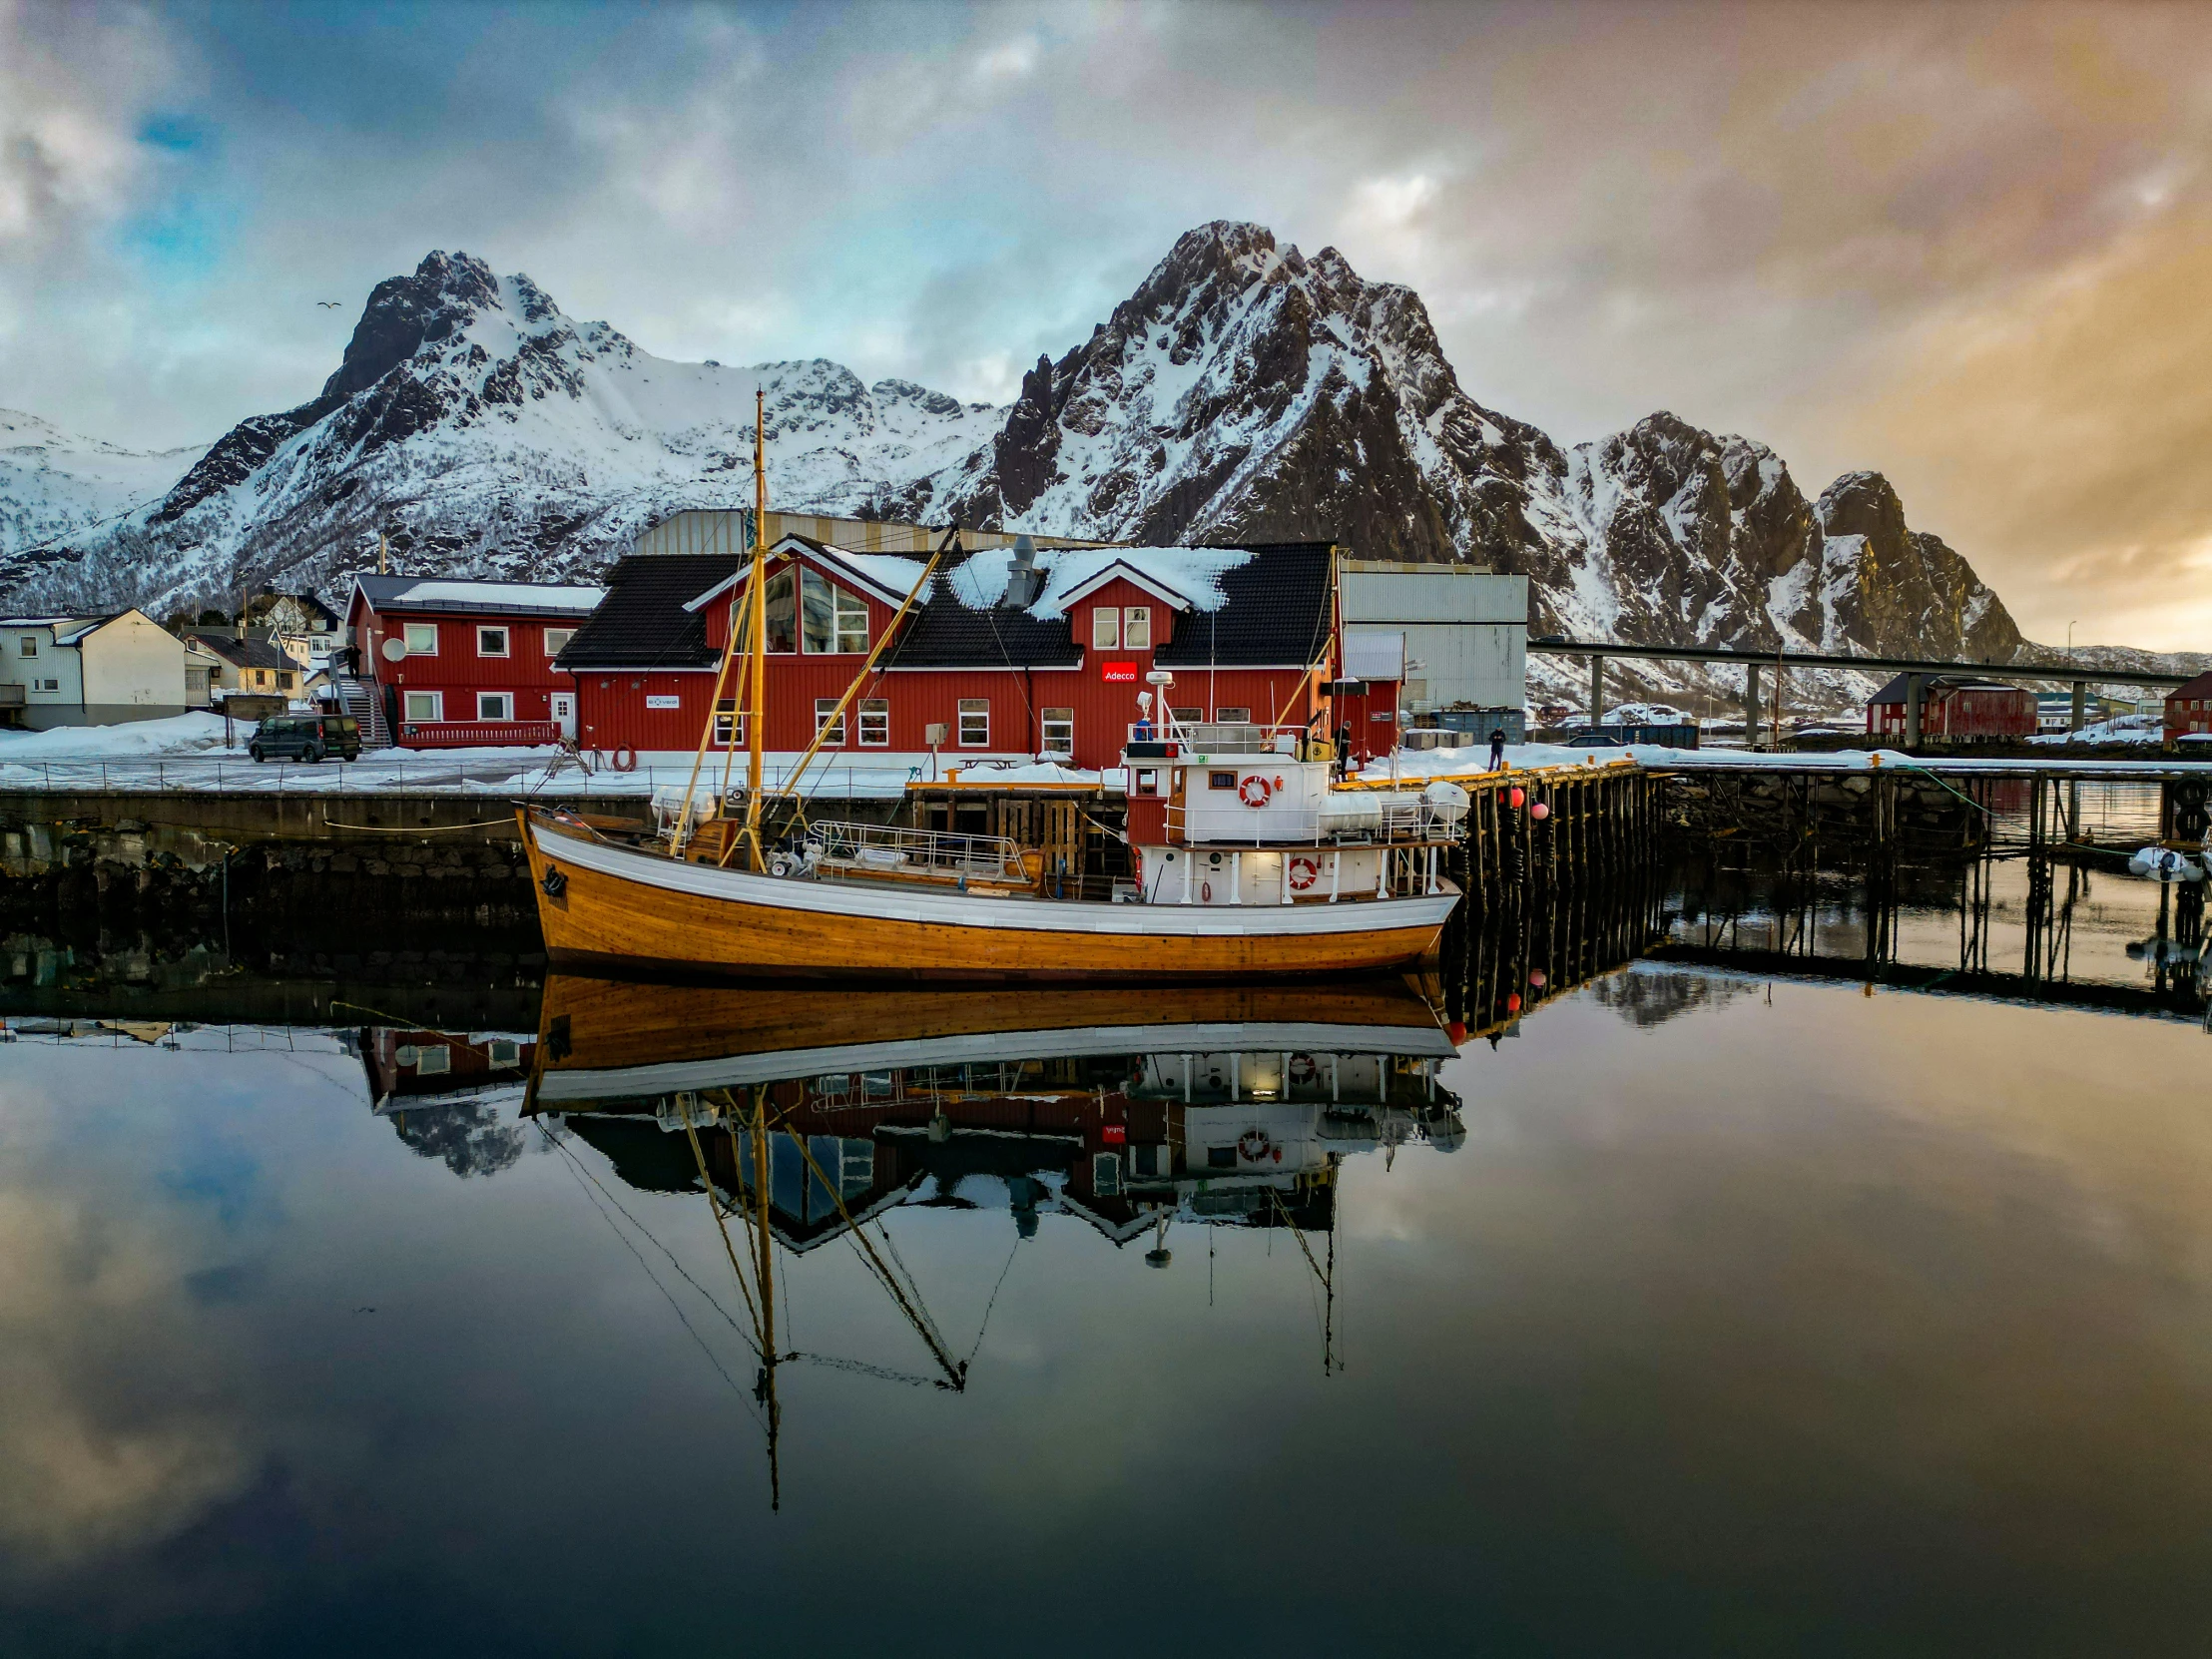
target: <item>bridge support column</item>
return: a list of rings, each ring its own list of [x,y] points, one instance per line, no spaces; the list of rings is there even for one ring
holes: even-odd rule
[[[2070,732],[2080,732],[2085,723],[2086,682],[2074,681],[2071,688]]]
[[[1760,664],[1747,662],[1744,701],[1744,723],[1745,731],[1744,746],[1748,751],[1760,748],[1761,724]]]
[[[1923,678],[1917,674],[1907,674],[1906,679],[1906,720],[1905,747],[1908,752],[1918,751],[1922,744]]]
[[[1602,725],[1604,710],[1604,669],[1605,659],[1600,655],[1591,655],[1590,660],[1589,718],[1591,727],[1596,728]]]

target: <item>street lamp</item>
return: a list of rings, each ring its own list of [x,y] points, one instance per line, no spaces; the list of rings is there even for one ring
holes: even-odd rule
[[[2068,625],[2067,648],[2069,655],[2073,648],[2073,630],[2078,621],[2070,620]]]

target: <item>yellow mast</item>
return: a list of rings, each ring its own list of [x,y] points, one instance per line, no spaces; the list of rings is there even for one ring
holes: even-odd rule
[[[748,649],[749,653],[748,774],[747,814],[744,833],[755,871],[767,868],[760,837],[764,754],[766,639],[766,568],[765,391],[757,387],[755,466],[754,563],[750,597]]]

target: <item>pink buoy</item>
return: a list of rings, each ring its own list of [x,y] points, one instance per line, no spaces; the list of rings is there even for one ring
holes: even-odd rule
[[[1526,798],[1523,790],[1518,787],[1514,787],[1509,790],[1507,799],[1510,807],[1517,810],[1523,806]]]
[[[1528,979],[1529,985],[1540,990],[1547,982],[1545,973],[1541,969],[1531,970]]]
[[[1530,808],[1531,817],[1539,822],[1548,817],[1548,806],[1542,802],[1538,802]]]

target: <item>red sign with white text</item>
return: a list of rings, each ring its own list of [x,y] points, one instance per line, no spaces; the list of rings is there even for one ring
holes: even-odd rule
[[[1127,1137],[1126,1125],[1105,1123],[1102,1127],[1102,1140],[1104,1144],[1125,1144]]]
[[[1137,664],[1133,661],[1105,661],[1102,666],[1102,679],[1108,683],[1135,683],[1138,677]]]

